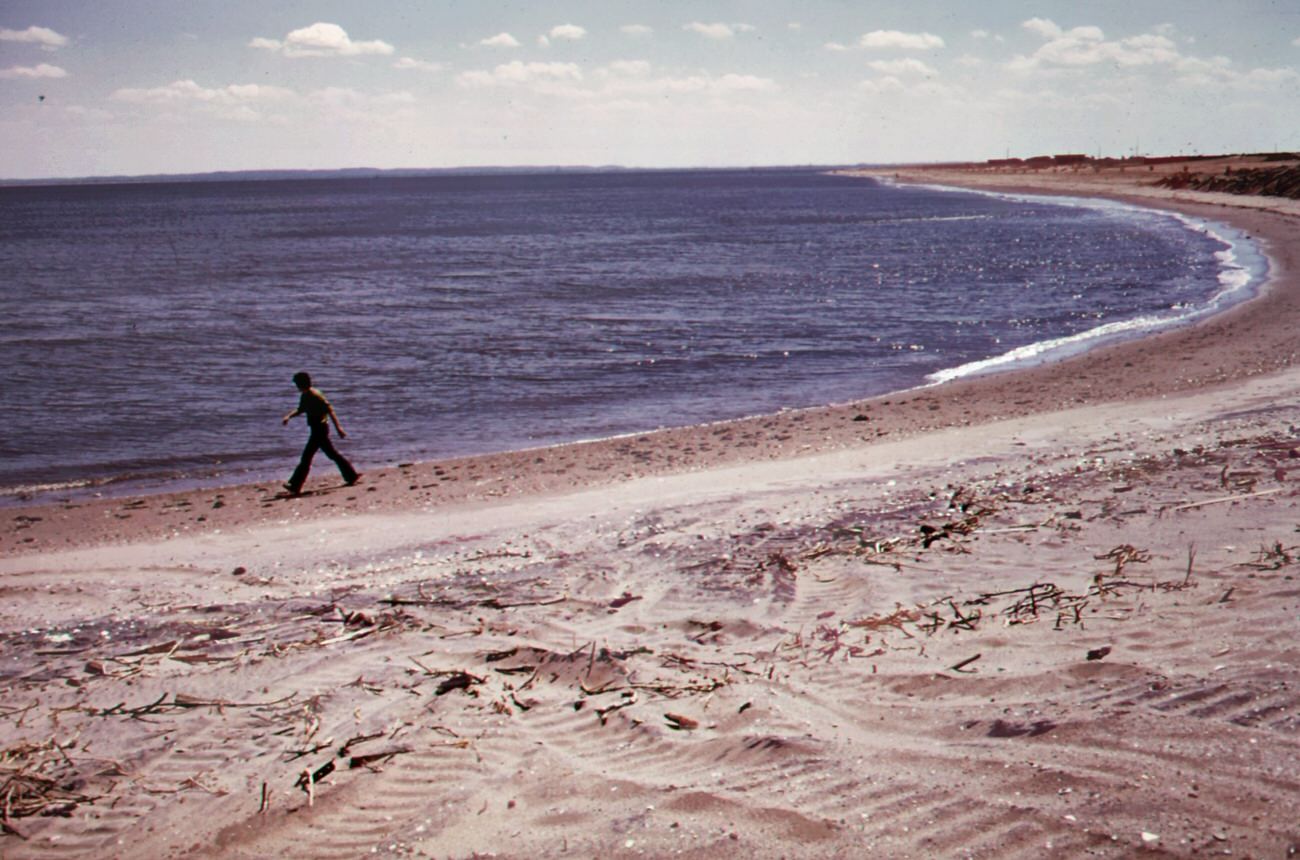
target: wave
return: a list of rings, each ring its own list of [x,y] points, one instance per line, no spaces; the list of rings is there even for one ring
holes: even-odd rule
[[[964,191],[1009,199],[1061,205],[1077,205],[1095,209],[1167,216],[1225,246],[1213,254],[1218,263],[1217,282],[1219,289],[1202,304],[1175,306],[1175,313],[1164,315],[1147,315],[1111,322],[1077,333],[1027,344],[1001,354],[933,372],[925,377],[929,384],[936,385],[963,377],[984,374],[1015,365],[1040,364],[1078,354],[1099,345],[1192,323],[1222,311],[1256,295],[1267,274],[1267,260],[1247,236],[1226,225],[1195,218],[1183,213],[1167,212],[1099,198],[1056,197],[932,186],[949,190]]]

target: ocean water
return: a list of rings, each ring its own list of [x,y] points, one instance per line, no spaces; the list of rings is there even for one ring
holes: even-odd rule
[[[285,477],[295,461],[306,429],[278,420],[297,403],[290,375],[306,368],[335,406],[350,436],[343,447],[362,470],[390,463],[525,448],[861,398],[1026,362],[1193,319],[1250,293],[1263,263],[1247,241],[1219,226],[1111,203],[1030,198],[896,185],[809,170],[586,173],[0,188],[0,365],[6,369],[0,392],[0,499],[30,494]]]

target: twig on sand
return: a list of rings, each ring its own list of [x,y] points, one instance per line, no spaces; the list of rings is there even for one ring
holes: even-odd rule
[[[227,700],[198,698],[181,693],[174,694],[170,702],[166,701],[169,694],[165,693],[152,702],[142,706],[128,707],[123,702],[108,708],[90,712],[95,716],[122,716],[134,719],[140,719],[174,709],[190,709],[208,707],[220,709],[229,708],[255,708],[268,707],[285,703],[293,699],[298,694],[294,692],[279,699],[265,702],[236,702]]]
[[[568,599],[567,595],[561,595],[556,597],[534,600],[516,601],[506,602],[494,597],[480,602],[479,605],[488,608],[505,609],[529,606],[540,606],[557,604],[564,602]]]
[[[606,707],[597,709],[595,712],[599,719],[601,725],[605,725],[610,714],[621,709],[629,707],[637,702],[637,696],[635,690],[630,690],[623,693],[622,700]]]
[[[1175,506],[1170,509],[1176,512],[1183,511],[1210,505],[1237,501],[1284,492],[1290,488],[1287,487],[1280,487],[1246,494],[1219,497]]]
[[[354,769],[364,767],[369,767],[374,764],[386,762],[398,755],[411,752],[411,748],[399,747],[379,752],[349,757],[349,768]]]
[[[308,793],[308,806],[314,805],[314,785],[335,771],[335,762],[331,759],[313,771],[305,768],[300,774],[295,786]]]
[[[443,597],[428,598],[423,596],[416,598],[403,598],[392,596],[381,599],[380,603],[393,606],[441,606],[459,608],[472,605],[495,609],[507,609],[530,606],[541,606],[557,604],[568,600],[567,593],[556,596],[529,600],[505,601],[498,597],[492,597],[470,603],[464,603]]]
[[[964,668],[983,657],[981,652],[960,661],[948,668],[952,671],[970,673],[976,670]]]
[[[706,693],[713,692],[728,683],[717,679],[711,679],[708,683],[695,685],[675,685],[663,683],[632,683],[627,686],[636,689],[650,690],[672,698],[685,693]]]
[[[1150,563],[1151,555],[1149,551],[1138,549],[1128,544],[1124,544],[1115,547],[1106,554],[1094,556],[1095,559],[1114,561],[1115,565],[1114,575],[1118,576],[1128,563]]]

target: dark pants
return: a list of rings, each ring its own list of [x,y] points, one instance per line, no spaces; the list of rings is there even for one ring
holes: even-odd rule
[[[300,491],[308,475],[314,455],[319,449],[336,464],[345,482],[352,483],[357,479],[357,472],[346,458],[336,450],[330,438],[328,424],[323,423],[310,427],[310,435],[298,465],[289,481],[288,487],[294,492]]]

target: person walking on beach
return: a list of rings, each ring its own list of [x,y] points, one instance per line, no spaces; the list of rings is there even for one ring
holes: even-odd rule
[[[321,392],[312,387],[312,379],[306,371],[295,373],[292,379],[300,394],[297,408],[283,417],[282,425],[287,426],[290,419],[300,414],[305,414],[309,430],[309,438],[297,467],[284,487],[292,495],[299,495],[307,477],[315,453],[320,450],[336,464],[346,484],[350,486],[356,483],[360,476],[349,461],[335,449],[329,435],[329,424],[331,420],[340,438],[346,438],[346,434],[340,425],[335,412]]]

